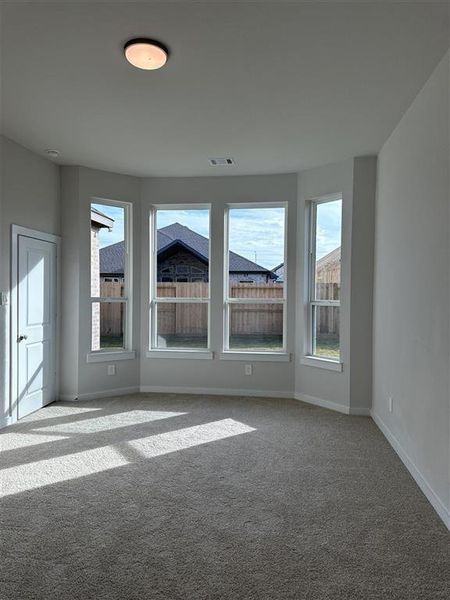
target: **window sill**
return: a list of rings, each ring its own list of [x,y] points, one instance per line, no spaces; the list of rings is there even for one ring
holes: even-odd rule
[[[250,351],[246,352],[225,351],[220,354],[220,359],[227,360],[244,361],[249,360],[253,362],[290,362],[291,358],[291,354],[287,353],[261,352],[254,352]]]
[[[317,357],[307,355],[309,356],[304,356],[300,359],[300,363],[303,365],[315,367],[333,371],[338,372],[343,372],[343,363],[335,360]]]
[[[136,351],[116,350],[118,351],[102,351],[94,352],[87,354],[86,361],[88,363],[93,363],[112,362],[122,360],[131,360],[136,358]]]
[[[214,352],[207,350],[173,350],[157,349],[153,349],[146,352],[146,358],[172,358],[179,359],[210,360],[214,358]]]

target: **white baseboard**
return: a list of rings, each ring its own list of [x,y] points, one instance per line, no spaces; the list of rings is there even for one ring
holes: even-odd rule
[[[450,530],[450,512],[447,508],[444,503],[434,491],[426,479],[404,449],[399,441],[380,417],[371,410],[371,416],[374,421],[386,438],[414,479],[419,487],[433,507],[448,529]]]
[[[349,413],[347,414],[354,416],[371,416],[371,409],[367,407],[349,407]]]
[[[73,401],[77,400],[77,396],[74,394],[61,394],[60,392],[58,399],[61,401]]]
[[[295,399],[303,402],[317,406],[328,409],[348,415],[359,416],[370,416],[370,409],[365,407],[350,407],[326,400],[308,395],[299,393],[294,394]]]
[[[201,388],[162,386],[148,386],[147,385],[139,387],[142,393],[165,393],[188,394],[222,395],[231,396],[237,396],[260,397],[292,399],[294,394],[290,392],[247,389],[221,388]]]
[[[132,386],[134,387],[129,387],[112,389],[80,394],[76,396],[70,395],[60,395],[60,400],[73,401],[78,401],[93,400],[98,399],[118,396],[131,394],[140,392],[139,386]]]
[[[308,395],[299,393],[296,393],[294,396],[296,400],[298,400],[310,404],[335,411],[345,414],[349,415],[349,407],[336,403]]]

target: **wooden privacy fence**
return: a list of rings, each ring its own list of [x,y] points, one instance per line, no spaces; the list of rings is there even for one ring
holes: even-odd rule
[[[339,335],[340,327],[340,311],[338,307],[321,307],[316,315],[317,321],[317,332],[321,334]],[[340,294],[340,284],[329,282],[331,283],[316,282],[316,299],[321,300],[339,300]]]
[[[281,335],[283,330],[283,306],[279,304],[231,304],[230,331],[231,335]],[[207,304],[197,303],[186,304],[172,303],[158,303],[158,333],[164,335],[180,335],[205,336],[207,332],[208,315]],[[244,283],[231,285],[230,298],[276,298],[281,299],[283,295],[283,285],[273,283],[261,284]],[[208,284],[201,282],[193,283],[158,283],[158,296],[166,298],[206,298],[208,294]],[[100,335],[120,336],[123,331],[123,303],[101,303]],[[318,331],[325,334],[339,334],[339,311],[335,309],[319,311]],[[121,297],[124,293],[123,283],[113,282],[101,282],[101,297]],[[338,284],[329,284],[319,283],[317,292],[320,299],[338,299]]]
[[[100,303],[100,336],[120,336],[123,334],[124,324],[124,303]],[[113,297],[115,298],[124,296],[124,284],[119,282],[101,282],[100,287],[100,291],[101,297]]]

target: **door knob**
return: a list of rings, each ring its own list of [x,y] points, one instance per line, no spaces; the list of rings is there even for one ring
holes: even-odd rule
[[[18,342],[20,343],[21,341],[26,340],[28,336],[26,335],[20,335],[18,338]]]

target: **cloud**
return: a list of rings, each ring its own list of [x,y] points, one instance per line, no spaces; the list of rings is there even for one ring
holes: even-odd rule
[[[231,208],[230,212],[229,241],[230,250],[247,258],[269,269],[273,268],[284,261],[284,208],[261,208],[249,209]]]
[[[316,258],[319,259],[341,245],[342,204],[342,201],[337,201],[324,203],[317,206],[316,242]]]

